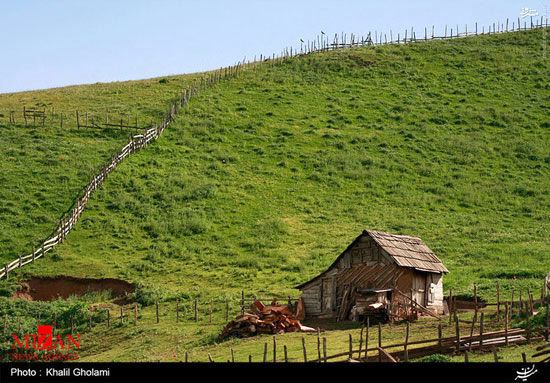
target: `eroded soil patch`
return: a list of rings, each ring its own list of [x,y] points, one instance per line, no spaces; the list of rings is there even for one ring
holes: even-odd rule
[[[56,277],[33,277],[29,280],[21,284],[20,289],[14,294],[13,298],[20,298],[37,301],[51,301],[60,298],[67,298],[74,295],[81,296],[90,292],[94,292],[111,291],[111,296],[119,298],[120,303],[126,303],[126,295],[135,291],[135,286],[128,282],[121,280],[110,278],[95,279],[91,278],[79,278],[68,276],[58,276]]]

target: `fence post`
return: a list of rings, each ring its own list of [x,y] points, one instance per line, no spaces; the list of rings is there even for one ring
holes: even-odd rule
[[[530,319],[530,315],[528,312],[526,316],[527,335],[527,342],[530,343],[531,343],[531,332]]]
[[[526,354],[525,352],[522,352],[522,357],[523,363],[527,363],[527,359]]]
[[[365,358],[365,361],[368,361],[368,352],[369,336],[370,318],[371,317],[367,317],[366,331],[365,338],[365,350],[364,354]]]
[[[194,303],[194,317],[195,321],[198,321],[198,305],[197,298],[195,298]]]
[[[321,361],[321,343],[320,332],[320,328],[317,328],[317,343],[318,359],[319,364]]]
[[[455,316],[456,334],[456,351],[459,352],[460,348],[460,336],[459,321],[458,316]]]
[[[229,315],[229,301],[230,300],[226,299],[226,311],[225,315],[226,321],[228,321]]]
[[[213,307],[213,299],[211,299],[210,304],[209,322],[212,323]]]
[[[110,311],[111,310],[107,309],[107,328],[111,327],[110,326]]]
[[[469,355],[468,350],[465,350],[464,355],[466,364],[467,363],[469,362]]]
[[[244,315],[244,310],[245,312],[244,305],[244,290],[242,290],[241,297],[241,315]]]
[[[410,324],[411,323],[407,322],[406,331],[406,336],[404,346],[404,361],[408,361],[409,360],[408,355],[408,345],[410,330]],[[381,361],[381,357],[379,353],[379,362]],[[380,348],[381,347],[380,345],[380,341],[379,344]]]
[[[546,303],[545,307],[546,311],[546,326],[545,335],[545,339],[548,343],[549,337],[550,317],[549,308],[549,303]]]
[[[480,347],[480,350],[483,345],[483,341],[484,323],[484,314],[482,311],[480,319],[480,332],[479,349]]]
[[[123,323],[123,306],[121,306],[120,309],[120,324],[122,327]]]
[[[275,364],[276,360],[276,336],[273,336],[273,361]]]
[[[497,350],[495,346],[493,346],[492,349],[494,358],[494,362],[497,363],[498,361],[498,359]]]
[[[439,350],[441,354],[443,353],[442,340],[442,325],[440,322],[438,325],[438,342]]]
[[[234,352],[233,348],[230,349],[231,353],[231,359],[234,364],[235,361],[234,356]]]
[[[288,346],[284,345],[284,358],[285,362],[288,362],[287,347]]]
[[[497,297],[497,321],[500,322],[500,293],[499,282],[497,281],[496,289]]]
[[[267,358],[267,351],[268,345],[266,341],[264,344],[263,362],[265,363]]]
[[[305,339],[306,338],[302,337],[302,344],[303,352],[304,362],[307,362],[307,357],[306,346]]]
[[[475,324],[475,323],[477,320],[477,311],[476,311],[472,320],[471,330],[470,335],[470,337],[468,349],[470,352],[472,348],[472,341]]]
[[[362,351],[363,335],[364,327],[364,323],[363,326],[362,325],[360,333],[359,346],[358,358],[360,361]]]
[[[327,352],[326,345],[327,341],[326,337],[323,337],[323,353],[324,363],[328,362],[327,361]]]
[[[351,359],[352,359],[352,349],[353,351],[352,344],[352,337],[351,333],[347,334],[349,335],[349,347],[348,358]]]
[[[379,348],[382,348],[382,333],[381,324],[379,321],[378,326],[378,344]],[[379,352],[379,355],[378,362],[381,362],[381,355]]]

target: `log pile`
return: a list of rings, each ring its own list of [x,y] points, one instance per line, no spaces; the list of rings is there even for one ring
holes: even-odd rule
[[[301,331],[310,331],[315,332],[315,329],[301,325],[300,321],[292,314],[287,305],[277,305],[275,301],[271,305],[265,306],[259,301],[255,301],[251,306],[251,310],[243,315],[239,315],[235,320],[231,321],[225,326],[220,335],[221,339],[231,336],[242,337],[248,337],[260,334],[281,334],[286,332]]]

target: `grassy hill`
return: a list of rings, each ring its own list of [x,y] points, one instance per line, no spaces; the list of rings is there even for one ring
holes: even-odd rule
[[[452,272],[444,278],[444,286],[463,294],[471,291],[472,282],[480,283],[480,295],[491,299],[497,279],[504,294],[521,287],[540,288],[541,279],[550,268],[548,233],[550,226],[550,139],[548,61],[542,58],[542,30],[433,42],[352,49],[293,58],[274,68],[265,67],[226,82],[194,99],[158,141],[120,165],[94,196],[82,218],[61,247],[23,272],[30,275],[110,276],[141,283],[147,293],[165,300],[170,307],[174,298],[236,298],[244,288],[249,294],[297,295],[292,287],[322,272],[364,228],[420,236]],[[169,342],[173,329],[111,330],[118,346],[106,349],[100,343],[88,354],[90,359],[155,360],[160,352],[166,359],[170,353],[155,346],[157,330]],[[210,344],[219,328],[211,327],[206,341],[197,326],[178,329],[186,348]],[[142,315],[153,315],[150,307]]]
[[[75,111],[80,110],[82,116],[89,110],[89,119],[93,116],[103,121],[107,109],[112,121],[121,116],[127,121],[125,113],[130,111],[132,125],[137,115],[139,126],[147,125],[151,119],[158,121],[165,111],[169,102],[179,94],[183,87],[191,83],[199,74],[193,74],[144,80],[104,84],[83,85],[20,93],[0,94],[0,155],[3,160],[2,171],[0,175],[0,263],[8,262],[20,255],[26,255],[52,232],[63,212],[69,209],[77,194],[88,183],[92,169],[96,171],[119,148],[127,143],[130,132],[114,129],[98,130],[76,129]],[[47,117],[44,127],[24,126],[22,115],[23,106],[40,108],[45,107]],[[16,110],[16,125],[9,124],[9,110]],[[63,113],[64,127],[60,128],[60,113]]]

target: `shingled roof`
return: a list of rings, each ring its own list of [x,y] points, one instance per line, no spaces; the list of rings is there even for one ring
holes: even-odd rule
[[[441,261],[425,243],[420,238],[409,236],[369,230],[364,230],[336,259],[327,270],[307,282],[295,287],[298,289],[315,280],[336,266],[345,253],[353,247],[363,236],[368,235],[395,261],[398,266],[412,268],[420,271],[436,273],[449,273],[449,270],[445,267]]]
[[[433,252],[420,238],[410,236],[393,234],[389,233],[367,230],[362,233],[366,233],[390,255],[399,266],[408,267],[422,271],[442,273],[443,272],[448,273],[449,271],[440,260]]]

